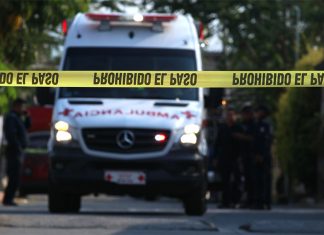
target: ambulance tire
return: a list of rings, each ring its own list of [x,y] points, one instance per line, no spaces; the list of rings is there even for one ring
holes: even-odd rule
[[[207,209],[206,191],[206,187],[204,184],[204,186],[189,195],[183,200],[185,211],[186,214],[190,216],[200,216],[204,215]]]
[[[75,195],[65,194],[60,192],[56,192],[52,190],[50,190],[48,196],[48,208],[50,213],[77,213],[80,211],[81,205],[81,196],[77,195]]]

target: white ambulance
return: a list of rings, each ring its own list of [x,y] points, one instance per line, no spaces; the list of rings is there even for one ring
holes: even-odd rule
[[[79,212],[81,204],[81,196],[91,194],[127,195],[152,198],[162,195],[182,199],[187,215],[203,215],[206,210],[206,160],[207,146],[202,125],[203,121],[203,90],[195,88],[130,88],[61,88],[57,90],[53,114],[51,136],[49,143],[50,165],[49,212]],[[143,14],[128,15],[113,13],[106,14],[98,13],[77,14],[67,32],[60,70],[127,71],[190,71],[201,70],[202,66],[199,41],[194,22],[190,16],[161,14]]]

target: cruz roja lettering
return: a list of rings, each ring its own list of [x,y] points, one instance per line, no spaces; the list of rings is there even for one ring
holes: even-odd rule
[[[43,72],[39,72],[37,73],[32,73],[32,85],[57,85],[58,83],[59,78],[59,74],[57,73],[46,72],[42,73]]]
[[[310,84],[311,85],[323,85],[324,79],[324,73],[319,72],[317,73],[311,73]]]
[[[93,76],[93,84],[96,85],[150,85],[151,83],[151,74],[149,73],[132,73],[124,72],[126,73],[119,72],[115,72],[99,73],[95,72]]]
[[[197,74],[195,73],[171,73],[170,76],[170,85],[180,85],[191,86],[195,86],[197,83]]]
[[[291,73],[283,73],[275,72],[277,73],[256,72],[243,72],[241,73],[233,73],[232,84],[233,85],[246,86],[244,85],[255,86],[271,86],[273,85],[278,86],[282,85],[289,86],[291,83],[292,76]]]

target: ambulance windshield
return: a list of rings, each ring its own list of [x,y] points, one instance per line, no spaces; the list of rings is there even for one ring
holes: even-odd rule
[[[113,71],[194,71],[197,69],[196,65],[195,52],[191,50],[161,49],[124,48],[69,48],[66,53],[63,69],[68,70]],[[198,100],[198,88],[60,88],[60,98],[70,98],[74,97],[87,98],[129,98],[152,99],[168,99],[191,100]]]

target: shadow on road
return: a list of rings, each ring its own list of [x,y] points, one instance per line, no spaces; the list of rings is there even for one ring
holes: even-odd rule
[[[177,217],[180,216],[184,216],[186,215],[182,212],[178,212],[156,211],[151,212],[149,211],[135,211],[137,212],[129,211],[99,211],[101,212],[95,211],[83,211],[78,214],[79,215],[98,215],[117,216],[133,215],[140,216],[173,216]]]
[[[27,208],[11,209],[4,209],[0,207],[0,215],[11,215],[9,214],[16,215],[43,215],[48,214],[48,212],[43,210],[31,210]]]
[[[182,212],[158,211],[112,211],[106,210],[108,211],[82,211],[79,213],[54,213],[53,215],[61,215],[59,214],[66,215],[71,215],[86,216],[90,215],[95,216],[95,215],[102,216],[130,216],[134,215],[139,216],[168,216],[166,217],[172,216],[176,217],[180,216],[184,216],[186,215]],[[8,209],[0,207],[0,215],[52,215],[47,210],[38,210],[26,208],[12,208]]]

